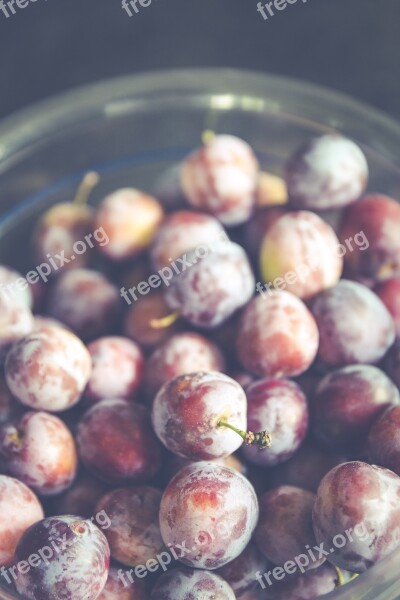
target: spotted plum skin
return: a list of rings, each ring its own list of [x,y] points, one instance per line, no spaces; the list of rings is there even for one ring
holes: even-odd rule
[[[400,203],[385,195],[369,195],[346,210],[343,215],[339,230],[339,237],[341,241],[356,236],[359,231],[363,233],[369,244],[362,252],[358,251],[347,252],[344,258],[346,272],[353,277],[362,277],[377,282],[393,277],[400,277],[400,238],[398,234],[400,226]]]
[[[43,509],[41,504],[37,497],[30,488],[20,481],[11,477],[4,475],[0,475],[0,566],[11,564],[17,544],[26,529],[44,517]]]
[[[322,379],[316,391],[313,402],[312,430],[317,439],[333,450],[347,452],[361,452],[366,442],[369,431],[375,420],[390,406],[400,404],[400,398],[398,390],[391,380],[378,368],[368,365],[352,365],[332,372]]]
[[[110,555],[107,540],[102,531],[89,520],[83,520],[75,516],[62,516],[49,517],[34,524],[24,533],[17,546],[14,560],[15,564],[25,561],[30,565],[29,558],[36,554],[40,558],[39,551],[46,547],[53,552],[47,561],[41,560],[36,562],[37,566],[30,568],[27,572],[19,570],[16,582],[17,591],[28,599],[37,600],[74,600],[80,598],[88,600],[96,600],[104,587],[108,576]],[[58,552],[54,550],[53,543],[58,548]]]
[[[255,589],[256,585],[255,574],[258,571],[265,572],[269,564],[267,560],[258,549],[255,543],[251,541],[237,558],[222,567],[217,571],[219,575],[229,583],[237,597],[241,599],[245,593]]]
[[[266,378],[255,382],[246,388],[246,394],[248,402],[248,429],[254,432],[266,430],[272,434],[272,447],[264,450],[251,446],[243,446],[242,451],[246,459],[255,464],[263,466],[272,466],[282,463],[293,456],[304,440],[308,429],[309,417],[307,400],[300,387],[292,381]]]
[[[135,579],[133,584],[130,583],[128,579],[124,579],[127,585],[125,585],[119,576],[119,570],[115,567],[111,567],[109,571],[108,578],[106,584],[97,600],[148,600],[148,596],[146,583],[143,580]]]
[[[368,441],[369,457],[372,462],[393,471],[400,476],[400,406],[392,406],[387,409],[374,424],[370,431]]]
[[[150,245],[163,218],[163,208],[157,199],[139,190],[132,188],[121,188],[108,195],[101,203],[95,215],[95,223],[97,227],[103,227],[108,237],[109,242],[98,249],[108,259],[117,262],[124,261],[135,257]]]
[[[78,402],[90,376],[91,370],[91,360],[88,350],[77,336],[61,327],[53,326],[42,328],[23,338],[13,346],[7,357],[5,368],[6,381],[12,393],[25,405],[34,409],[55,412],[66,410]]]
[[[9,473],[24,482],[36,492],[42,496],[58,494],[67,489],[72,483],[75,477],[77,468],[77,454],[73,436],[62,420],[55,416],[44,412],[32,412],[25,414],[16,425],[5,427],[0,436],[0,449],[6,458],[6,466]]]
[[[192,325],[204,328],[214,328],[224,322],[236,311],[247,303],[253,295],[255,287],[255,280],[246,253],[240,245],[231,243],[217,249],[200,259],[194,253],[189,253],[187,259],[191,266],[172,279],[165,295],[166,300],[172,311],[178,310]]]
[[[323,543],[325,548],[330,549],[335,536],[343,535],[347,542],[339,549],[335,543],[334,552],[329,554],[329,561],[340,568],[359,573],[363,572],[382,559],[399,546],[400,540],[400,478],[393,472],[377,466],[357,461],[340,464],[333,469],[324,477],[317,491],[317,497],[313,510],[313,526],[317,544]],[[350,539],[346,533],[350,530]]]
[[[381,359],[392,344],[395,338],[394,324],[390,314],[380,299],[364,285],[343,279],[334,287],[324,291],[317,297],[312,306],[312,312],[318,325],[320,337],[318,356],[319,361],[327,367],[339,367],[356,363],[374,364]]]
[[[120,488],[109,492],[98,501],[96,509],[96,514],[104,511],[107,515],[112,524],[104,531],[109,543],[112,558],[127,566],[144,565],[148,560],[152,559],[164,549],[164,544],[161,536],[159,524],[159,512],[162,493],[158,489],[148,486],[131,486],[133,487]]]
[[[39,221],[33,235],[33,248],[37,264],[48,261],[48,254],[54,257],[58,254],[63,254],[68,259],[74,255],[74,259],[64,263],[62,267],[63,271],[78,268],[86,267],[90,261],[91,255],[90,250],[81,254],[74,253],[74,246],[75,242],[82,241],[93,231],[93,209],[85,205],[79,205],[72,203],[61,203],[57,204],[46,211]],[[57,275],[57,271],[53,272]]]
[[[117,287],[106,278],[102,273],[89,269],[76,269],[61,275],[57,280],[49,295],[47,307],[48,314],[66,325],[84,340],[89,340],[109,333],[114,330],[119,320],[121,309],[121,300]]]
[[[20,300],[10,299],[4,294],[0,294],[0,306],[2,325],[0,335],[0,364],[4,363],[10,349],[14,344],[25,336],[31,333],[34,327],[34,318],[29,307],[28,307]]]
[[[263,240],[260,252],[260,269],[264,282],[285,285],[285,289],[303,299],[307,299],[336,284],[340,278],[343,268],[343,260],[339,246],[339,242],[332,227],[315,214],[307,211],[295,211],[280,218],[271,226]]]
[[[170,266],[170,263],[196,247],[207,247],[227,238],[225,231],[219,221],[210,215],[195,211],[182,210],[174,212],[167,216],[158,229],[150,251],[151,262],[156,272],[166,266]]]
[[[232,589],[227,582],[218,575],[209,571],[201,570],[197,570],[185,567],[179,567],[167,573],[163,574],[151,593],[150,600],[235,600],[236,597]]]
[[[316,496],[311,492],[292,486],[280,486],[267,492],[259,499],[260,507],[260,518],[254,536],[257,545],[269,561],[276,565],[283,565],[304,552],[306,547],[313,547],[316,543],[312,521],[312,511]],[[313,569],[319,566],[325,561],[325,557],[317,556],[317,560],[309,562],[305,569]]]
[[[115,336],[110,336],[97,339],[89,344],[88,348],[92,361],[92,368],[91,375],[85,390],[85,397],[91,404],[106,398],[112,398],[133,399],[141,383],[144,366],[144,356],[139,346],[127,338]]]
[[[298,208],[323,210],[342,207],[356,201],[362,194],[366,187],[368,179],[368,167],[366,159],[360,148],[352,141],[342,136],[334,134],[329,134],[314,138],[302,145],[294,154],[287,163],[285,171],[285,178],[288,190],[290,204]]]
[[[318,599],[324,595],[334,591],[338,583],[338,577],[335,568],[327,562],[317,568],[309,570],[304,573],[296,573],[292,575],[286,575],[283,580],[276,581],[270,574],[271,585],[270,587],[268,581],[262,580],[262,585],[265,586],[260,595],[260,600],[314,600]]]
[[[192,460],[170,453],[167,458],[163,470],[163,481],[167,483],[183,468],[187,466],[196,464],[197,461]],[[246,476],[247,469],[245,464],[239,458],[235,453],[222,458],[209,460],[211,462],[225,466],[234,470]]]
[[[76,438],[79,455],[85,466],[97,477],[106,483],[117,484],[140,482],[150,480],[157,472],[161,464],[161,446],[153,432],[151,426],[150,415],[145,407],[122,399],[105,399],[95,405],[83,416],[78,425]]]
[[[242,445],[242,439],[237,433],[225,427],[218,427],[218,421],[224,421],[242,430],[246,430],[247,421],[246,416],[247,403],[245,393],[238,383],[226,375],[212,371],[210,372],[200,372],[179,376],[163,385],[154,400],[152,410],[152,420],[155,433],[169,450],[180,456],[194,460],[206,460],[224,457],[236,451]]]
[[[227,135],[218,135],[187,157],[182,166],[181,173],[181,185],[184,195],[190,204],[194,207],[211,213],[219,219],[224,225],[233,226],[247,221],[253,211],[255,205],[259,167],[258,162],[250,146],[244,141],[236,137]]]
[[[155,350],[147,362],[145,372],[145,384],[148,395],[152,399],[164,384],[170,380],[180,375],[187,374],[196,371],[224,371],[225,367],[225,362],[222,354],[216,345],[201,335],[193,332],[183,332],[172,336]]]
[[[377,286],[374,291],[382,301],[392,316],[395,326],[396,336],[400,338],[400,277],[386,280]]]
[[[246,308],[241,317],[239,325],[236,345],[239,360],[245,369],[261,377],[288,377],[298,375],[307,370],[312,363],[317,353],[319,336],[317,326],[313,316],[302,301],[290,292],[270,290],[268,294],[253,299]]]
[[[171,480],[163,494],[160,510],[160,524],[161,532],[165,545],[176,549],[185,541],[185,555],[180,549],[177,553],[180,561],[192,567],[214,570],[226,564],[237,557],[242,552],[249,542],[258,520],[258,501],[253,487],[247,479],[232,469],[207,462],[201,462],[184,468]]]

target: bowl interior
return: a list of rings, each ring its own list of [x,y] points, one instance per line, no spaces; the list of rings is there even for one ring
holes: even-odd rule
[[[371,173],[369,189],[400,198],[400,165],[395,161],[400,154],[400,127],[382,115],[349,99],[319,88],[272,77],[229,71],[182,71],[112,81],[82,89],[21,114],[0,126],[0,204],[3,215],[0,221],[0,262],[15,266],[24,273],[33,267],[29,243],[36,218],[53,203],[72,200],[76,188],[85,172],[96,169],[102,178],[89,201],[95,204],[108,192],[119,187],[137,187],[156,194],[161,181],[166,177],[173,179],[180,161],[188,152],[199,144],[202,132],[206,130],[237,135],[249,142],[257,153],[263,168],[279,174],[287,157],[301,143],[312,136],[331,131],[341,131],[360,144],[367,156]],[[326,598],[353,598],[359,600],[393,600],[398,574],[397,562],[387,560],[344,589],[330,594]]]

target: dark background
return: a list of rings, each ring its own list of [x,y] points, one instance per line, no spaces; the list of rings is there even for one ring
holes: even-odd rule
[[[282,74],[315,82],[344,91],[400,118],[400,0],[308,0],[305,4],[300,0],[265,22],[257,11],[257,0],[152,0],[152,4],[130,19],[121,7],[121,0],[38,0],[8,19],[0,11],[0,118],[41,99],[72,87],[106,77],[148,70],[196,66],[230,66]]]

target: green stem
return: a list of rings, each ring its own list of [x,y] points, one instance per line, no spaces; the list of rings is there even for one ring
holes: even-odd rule
[[[74,199],[73,203],[78,206],[82,206],[86,204],[88,200],[89,196],[93,189],[98,183],[100,179],[98,173],[94,172],[88,172],[84,177],[79,186]]]
[[[271,434],[266,431],[262,431],[257,433],[250,431],[247,432],[239,429],[232,425],[223,421],[218,421],[217,426],[220,427],[225,427],[230,429],[239,435],[243,440],[246,445],[250,445],[257,446],[261,449],[269,448],[272,444],[272,438]]]
[[[335,569],[337,573],[338,579],[337,587],[342,586],[345,584],[345,580],[342,572],[340,568],[336,566],[335,565]]]
[[[216,136],[216,135],[212,130],[208,129],[202,133],[202,141],[203,145],[206,145],[212,141],[213,141]]]
[[[350,578],[349,578],[347,582],[346,582],[343,574],[340,568],[336,566],[335,565],[335,569],[337,573],[338,579],[337,587],[339,587],[344,585],[347,583],[349,583],[355,579],[360,575],[354,572]]]
[[[178,320],[181,314],[182,313],[178,310],[164,317],[156,319],[151,319],[150,322],[150,327],[154,329],[162,329],[166,328],[170,326]]]

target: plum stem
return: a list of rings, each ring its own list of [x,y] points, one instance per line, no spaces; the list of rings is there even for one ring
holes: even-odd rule
[[[335,565],[335,569],[337,573],[338,579],[337,587],[339,587],[345,585],[346,583],[344,576],[340,568],[336,566]],[[359,576],[357,573],[353,573],[351,577],[349,578],[347,583],[349,583],[355,579]]]
[[[99,173],[92,171],[86,174],[83,178],[79,186],[74,199],[73,202],[76,205],[85,205],[87,202],[91,192],[98,183],[100,179]]]
[[[343,586],[345,584],[345,580],[342,572],[340,568],[336,566],[335,565],[335,569],[337,573],[338,579],[338,587],[341,586]]]
[[[166,328],[173,324],[180,317],[181,313],[179,310],[178,310],[166,316],[161,318],[155,319],[151,319],[150,322],[150,326],[154,329],[161,329]]]
[[[202,134],[201,138],[202,140],[203,145],[206,145],[212,141],[216,136],[216,134],[211,130],[205,130]]]
[[[15,427],[8,427],[4,436],[2,445],[5,450],[12,451],[19,451],[22,447],[22,440],[20,435],[18,431]]]
[[[241,430],[230,424],[220,420],[217,424],[218,427],[226,427],[230,429],[239,435],[244,441],[246,445],[250,445],[257,446],[261,449],[269,448],[272,444],[272,438],[271,434],[266,431],[263,431],[256,433],[249,431],[248,432]]]

